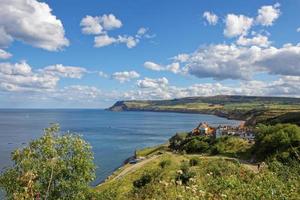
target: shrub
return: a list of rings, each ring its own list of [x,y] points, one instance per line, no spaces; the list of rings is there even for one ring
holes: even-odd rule
[[[145,185],[150,183],[152,179],[151,175],[149,174],[144,174],[144,175],[137,180],[136,179],[133,183],[133,186],[136,188],[140,188],[145,186]]]
[[[209,144],[207,142],[200,140],[202,139],[196,138],[194,138],[192,139],[184,145],[184,151],[185,149],[187,153],[203,153],[207,152],[209,148]]]
[[[173,150],[179,150],[182,144],[185,140],[188,134],[186,133],[176,133],[174,136],[169,139],[169,147]]]
[[[93,155],[91,151],[91,146],[80,137],[68,133],[64,135],[60,136],[60,129],[58,125],[54,125],[49,128],[46,128],[44,135],[40,138],[33,141],[25,148],[15,150],[12,155],[13,166],[4,172],[0,177],[0,186],[5,190],[8,199],[33,199],[37,198],[46,199],[85,199],[88,193],[89,183],[95,178],[95,167],[93,161]]]
[[[200,161],[200,159],[195,157],[193,158],[191,158],[189,162],[190,166],[195,166],[199,165]]]
[[[259,160],[264,160],[267,158],[272,158],[278,160],[282,162],[289,162],[294,159],[300,161],[300,129],[297,125],[285,124],[278,124],[273,126],[260,125],[257,130],[256,142],[254,148],[254,152]]]
[[[160,162],[159,165],[162,169],[163,169],[171,164],[171,160],[164,160]]]
[[[176,177],[176,181],[182,181],[180,182],[184,185],[187,185],[191,178],[192,178],[196,175],[195,174],[194,172],[190,170],[188,163],[184,162],[185,163],[182,163],[180,170],[179,169],[178,173]]]

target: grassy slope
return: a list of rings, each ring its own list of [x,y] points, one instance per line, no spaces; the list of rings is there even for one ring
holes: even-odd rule
[[[211,157],[195,155],[182,155],[165,152],[163,154],[157,155],[154,159],[122,177],[121,179],[111,179],[95,188],[99,195],[99,199],[112,199],[116,200],[145,199],[197,199],[201,196],[201,199],[282,199],[284,196],[287,199],[297,199],[299,194],[299,189],[296,188],[299,186],[299,177],[293,180],[288,184],[272,173],[266,168],[259,172],[257,171],[256,166],[241,163],[234,159],[218,156]],[[187,162],[192,158],[196,158],[200,159],[199,165],[190,168],[196,175],[192,181],[186,186],[175,184],[175,178],[179,169],[183,162]],[[138,179],[144,174],[153,172],[153,170],[160,173],[153,178],[157,179],[140,189],[134,189],[133,182]],[[165,160],[169,160],[170,164],[163,169],[159,167],[159,163]],[[123,170],[132,166],[124,166]]]
[[[110,110],[117,111],[121,111],[125,110],[130,111],[134,110],[143,111],[161,111],[181,112],[204,113],[217,115],[235,119],[247,120],[249,124],[257,124],[255,123],[270,121],[274,119],[285,122],[289,122],[289,117],[281,117],[293,112],[293,123],[300,124],[300,98],[274,97],[232,96],[214,96],[212,97],[193,97],[169,100],[151,101],[122,101],[118,102],[110,108]],[[298,113],[295,118],[294,113]]]

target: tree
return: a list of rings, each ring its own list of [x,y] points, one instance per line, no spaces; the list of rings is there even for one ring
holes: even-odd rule
[[[296,160],[300,161],[300,129],[297,125],[287,124],[278,124],[273,126],[260,125],[257,129],[257,133],[256,140],[254,148],[254,153],[257,155],[258,159],[263,160],[267,158],[275,158],[280,161],[284,162],[288,162],[290,160]]]
[[[61,199],[85,199],[89,187],[89,183],[95,178],[95,166],[93,162],[93,154],[91,150],[91,146],[79,136],[70,133],[60,134],[60,127],[56,124],[44,130],[44,135],[40,138],[30,142],[28,146],[24,148],[15,150],[12,155],[13,166],[4,172],[0,177],[0,186],[6,191],[8,199],[43,199],[54,200]]]

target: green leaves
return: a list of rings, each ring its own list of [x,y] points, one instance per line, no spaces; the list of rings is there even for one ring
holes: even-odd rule
[[[64,134],[60,134],[60,130],[59,125],[55,124],[50,127],[45,129],[42,137],[33,141],[25,148],[15,150],[12,154],[13,167],[4,172],[0,177],[0,186],[6,191],[8,199],[33,199],[38,196],[44,199],[83,199],[87,190],[88,190],[89,184],[95,177],[95,166],[93,162],[94,157],[89,144],[83,140],[80,136],[68,133]]]

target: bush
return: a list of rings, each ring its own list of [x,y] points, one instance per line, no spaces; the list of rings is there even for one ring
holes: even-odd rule
[[[169,139],[169,147],[174,150],[177,151],[175,150],[180,150],[180,148],[182,144],[185,140],[188,134],[186,133],[176,133],[174,136]]]
[[[216,140],[211,148],[211,153],[215,155],[216,154],[223,154],[233,156],[239,155],[243,153],[245,153],[249,151],[251,146],[247,140],[238,137],[230,136],[226,136],[228,137],[223,137],[219,138]]]
[[[285,124],[278,124],[273,126],[260,125],[257,129],[256,142],[254,148],[254,152],[259,160],[264,160],[270,158],[281,161],[286,163],[292,160],[296,160],[300,161],[300,129],[297,125]]]
[[[180,182],[184,185],[187,185],[191,178],[192,178],[196,175],[195,174],[194,172],[190,170],[188,163],[184,162],[185,163],[182,163],[180,170],[179,169],[178,173],[176,177],[176,181],[182,181]]]
[[[136,179],[133,183],[133,186],[136,188],[140,188],[145,186],[145,185],[150,183],[152,180],[152,178],[150,174],[144,174],[142,177],[137,180]]]
[[[164,160],[160,162],[159,165],[162,169],[163,169],[171,164],[171,161],[169,160]]]
[[[189,162],[190,166],[195,166],[199,165],[200,161],[200,159],[195,157],[196,158],[191,158]]]
[[[5,190],[8,199],[33,199],[37,198],[46,199],[85,199],[87,195],[90,182],[95,178],[95,166],[93,162],[93,155],[91,151],[91,146],[80,137],[68,133],[61,136],[59,134],[60,129],[58,125],[54,125],[49,128],[46,128],[44,135],[40,138],[33,141],[25,148],[15,150],[12,154],[13,167],[5,171],[0,177],[0,186]]]
[[[184,151],[185,149],[187,153],[204,153],[208,152],[209,147],[209,143],[208,143],[205,141],[201,140],[201,138],[194,138],[192,139],[184,145]]]

